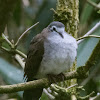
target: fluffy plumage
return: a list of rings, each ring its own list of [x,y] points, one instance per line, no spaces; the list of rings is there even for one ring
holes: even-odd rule
[[[35,37],[33,39],[30,44],[30,46],[26,61],[25,67],[24,71],[25,73],[24,77],[25,76],[28,82],[29,81],[36,79],[42,78],[47,76],[47,74],[52,74],[57,75],[65,71],[71,67],[75,59],[77,52],[76,54],[77,45],[76,41],[72,36],[65,32],[65,30],[64,25],[60,22],[53,22],[39,34]],[[24,100],[38,100],[42,93],[42,88],[37,88],[39,89],[31,90],[24,91]]]

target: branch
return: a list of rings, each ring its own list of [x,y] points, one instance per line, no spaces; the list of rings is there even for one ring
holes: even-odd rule
[[[8,43],[11,48],[11,50],[8,49],[2,46],[1,45],[1,49],[2,49],[7,52],[15,54],[18,54],[24,58],[27,58],[27,56],[22,52],[15,48],[15,45],[11,43],[7,37],[3,34],[2,35],[3,39]]]
[[[94,35],[89,35],[87,36],[80,37],[76,40],[78,41],[82,39],[88,38],[91,37],[96,38],[100,38],[100,36]]]
[[[15,44],[16,47],[20,41],[26,33],[38,24],[40,22],[38,22],[36,23],[30,27],[24,32],[22,34],[18,39],[16,43]]]
[[[78,100],[89,100],[90,97],[94,95],[92,94],[96,93],[93,91],[93,92],[86,96],[82,97],[78,97]]]
[[[84,68],[86,72],[90,70],[89,69],[93,66],[97,64],[95,63],[98,63],[98,59],[100,59],[100,39],[99,41],[92,53],[90,57],[86,63],[84,67]]]
[[[92,98],[89,100],[99,100],[100,98],[100,93],[96,93],[98,94],[94,97],[90,97]]]
[[[45,89],[44,87],[43,91],[48,97],[50,100],[54,100],[56,98],[51,94],[51,90],[49,88]]]
[[[2,46],[0,48],[8,53],[10,52],[10,50]]]
[[[94,2],[90,0],[87,0],[88,3],[94,7],[98,9],[100,9],[100,5],[99,5]]]
[[[83,36],[84,37],[89,35],[96,31],[99,27],[100,29],[100,20],[96,25]],[[77,43],[80,44],[84,39],[80,40],[78,40]]]
[[[11,85],[0,86],[0,92],[1,94],[6,93],[11,93],[25,90],[35,88],[39,87],[37,88],[42,87],[44,88],[50,86],[50,84],[51,84],[47,78],[44,78],[42,79],[37,80],[24,83],[22,83]],[[65,80],[67,80],[75,78],[80,78],[78,79],[83,78],[84,78],[84,73],[82,77],[82,74],[77,72],[78,71],[72,71],[74,72],[70,72],[63,75],[65,75]],[[63,80],[58,80],[61,81]]]
[[[17,49],[10,50],[2,46],[0,48],[8,53],[13,54],[19,54],[21,57],[26,58],[28,57],[22,52]]]
[[[9,46],[13,47],[13,45],[12,44],[4,34],[2,34],[3,39],[9,44]]]
[[[16,47],[24,35],[31,29],[39,23],[38,21],[37,23],[33,25],[29,28],[23,33],[22,34],[18,39],[16,43],[16,44],[11,43],[7,37],[3,34],[2,35],[2,36],[7,43],[8,43],[11,48],[11,50],[6,49],[8,48],[2,47],[1,46],[2,49],[8,52],[12,53],[12,51],[14,52],[13,53],[17,54],[16,53],[25,58],[27,58],[27,56],[22,52],[16,49]],[[12,49],[13,49],[13,50],[12,50]]]
[[[94,68],[90,74],[89,74],[88,78],[87,78],[83,81],[82,82],[80,85],[85,86],[95,75],[96,77],[96,73],[98,73],[100,68],[99,65],[100,67],[100,62],[96,62],[98,63],[94,66]]]
[[[28,58],[27,57],[24,53],[17,49],[15,49],[15,53],[18,54],[24,58]]]
[[[84,69],[85,73],[89,71],[90,68],[94,66],[94,68],[96,64],[96,67],[97,68],[99,68],[97,66],[100,66],[100,64],[98,60],[99,59],[100,59],[99,55],[100,57],[100,49],[99,51],[100,47],[100,39],[93,51],[90,57],[86,63],[84,67]],[[81,37],[77,40],[79,40],[78,43],[79,41],[80,43],[80,39],[88,38],[89,37],[93,37],[100,38],[100,36],[94,35],[88,35],[95,31],[99,26],[100,28],[100,22],[98,23],[88,32],[87,33],[87,34],[82,37]],[[94,73],[93,74],[91,77],[91,75],[87,78],[89,79],[87,79],[81,83],[81,85],[85,85],[86,83],[92,76],[93,77]],[[98,69],[96,69],[96,71],[97,72]],[[94,70],[95,72],[95,69]]]
[[[28,28],[23,34],[22,32],[22,34],[18,39],[16,43],[16,44],[11,43],[7,37],[3,34],[2,35],[2,36],[7,43],[8,43],[11,48],[12,49],[13,49],[13,54],[14,53],[16,53],[25,58],[27,58],[27,56],[22,52],[16,49],[16,47],[24,35],[31,29],[36,26],[39,22],[37,22],[37,23]],[[2,49],[6,51],[8,51],[8,50],[7,49],[3,47]],[[10,52],[12,52],[12,50],[10,50],[9,51]]]
[[[99,44],[97,44],[92,53],[90,57],[86,63],[84,67],[85,71],[85,72],[90,71],[88,70],[92,67],[94,67],[94,69],[89,76],[89,77],[82,82],[81,85],[85,85],[92,77],[93,79],[94,74],[95,76],[96,74],[97,73],[99,69],[100,63],[99,58],[100,60],[100,39],[98,43]]]
[[[23,62],[22,57],[17,54],[15,56],[16,61],[20,64],[20,65],[24,70],[25,62]]]
[[[9,41],[9,40],[3,33],[2,35],[3,39],[7,42],[11,49],[8,49],[2,46],[0,48],[5,51],[7,52],[15,55],[16,54],[18,54],[24,58],[27,58],[27,56],[22,52],[16,49],[16,47],[24,35],[31,29],[39,23],[38,21],[37,23],[33,25],[29,28],[23,33],[22,34],[18,39],[15,45],[14,43],[13,43]],[[21,63],[20,62],[18,58],[16,58],[20,65],[21,64],[23,67],[25,66]]]

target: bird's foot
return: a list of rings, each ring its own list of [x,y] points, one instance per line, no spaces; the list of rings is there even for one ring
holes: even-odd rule
[[[63,82],[65,78],[65,75],[62,73],[61,73],[57,75],[51,74],[49,74],[47,75],[50,82],[51,83],[56,83],[62,80]]]
[[[65,75],[62,73],[61,73],[56,76],[58,76],[60,80],[64,81],[65,79]]]
[[[57,82],[56,77],[56,75],[52,74],[48,74],[47,76],[51,84],[52,83],[56,83]]]

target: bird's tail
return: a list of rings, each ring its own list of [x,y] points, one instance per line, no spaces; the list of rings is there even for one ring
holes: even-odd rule
[[[39,98],[40,98],[42,94],[43,88],[38,88],[30,90],[25,90],[23,94],[23,100],[39,100]]]

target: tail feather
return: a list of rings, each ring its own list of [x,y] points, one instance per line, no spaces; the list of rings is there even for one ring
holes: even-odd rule
[[[30,90],[25,90],[23,94],[23,100],[39,100],[39,98],[40,98],[42,94],[43,88],[38,88]]]

